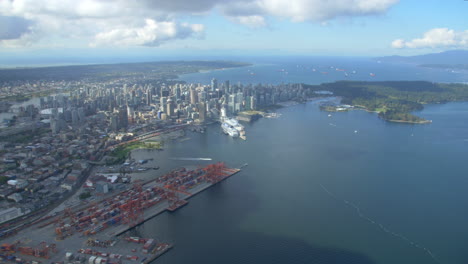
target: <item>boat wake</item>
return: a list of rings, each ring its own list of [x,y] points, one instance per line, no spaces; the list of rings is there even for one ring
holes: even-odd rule
[[[361,209],[355,204],[345,199],[338,198],[335,194],[330,191],[324,186],[321,183],[320,186],[324,192],[325,192],[331,197],[339,201],[341,201],[347,206],[355,210],[359,217],[376,226],[382,231],[402,240],[406,242],[410,245],[423,251],[429,256],[437,263],[441,263],[429,249],[411,240],[405,236],[399,233],[393,232],[395,231],[390,230],[381,224],[375,221],[362,213]]]
[[[193,161],[210,161],[213,159],[211,158],[189,158],[179,157],[176,157],[172,158],[169,159],[173,160],[178,160]]]

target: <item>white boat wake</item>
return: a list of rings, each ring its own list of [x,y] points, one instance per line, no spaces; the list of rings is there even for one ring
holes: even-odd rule
[[[347,206],[355,210],[360,218],[361,218],[376,226],[381,230],[408,243],[410,245],[424,251],[427,255],[428,255],[437,263],[441,263],[429,249],[409,239],[403,235],[392,231],[387,228],[381,224],[377,222],[363,214],[360,208],[355,204],[347,200],[339,198],[333,193],[326,188],[326,187],[321,184],[320,183],[320,187],[330,196],[335,199],[339,201],[341,201]]]
[[[169,159],[174,160],[178,160],[195,161],[210,161],[213,159],[211,158],[196,158],[180,157],[174,157]]]

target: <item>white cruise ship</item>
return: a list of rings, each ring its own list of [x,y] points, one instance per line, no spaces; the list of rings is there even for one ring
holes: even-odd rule
[[[224,133],[227,134],[232,137],[239,137],[239,131],[235,128],[226,122],[223,122],[221,126],[222,128]]]
[[[224,123],[226,123],[237,130],[239,133],[243,131],[244,131],[244,126],[243,126],[238,122],[239,121],[233,118],[226,118],[224,121]]]

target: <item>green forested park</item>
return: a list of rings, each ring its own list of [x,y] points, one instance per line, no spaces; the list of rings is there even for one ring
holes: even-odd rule
[[[411,112],[422,110],[424,104],[435,103],[443,103],[455,101],[468,101],[468,85],[456,83],[435,83],[423,81],[388,81],[374,82],[352,81],[337,81],[339,82],[327,83],[319,85],[305,85],[305,88],[309,89],[309,96],[315,96],[314,91],[321,91],[325,90],[333,92],[334,95],[342,97],[342,103],[352,105],[359,108],[363,108],[369,111],[374,111],[379,113],[379,117],[389,121],[401,121],[406,122],[421,123],[425,121],[424,119],[411,114]]]

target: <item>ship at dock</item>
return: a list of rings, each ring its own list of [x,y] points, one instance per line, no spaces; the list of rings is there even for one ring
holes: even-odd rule
[[[221,125],[221,127],[224,133],[232,137],[239,137],[239,131],[232,126],[225,122],[224,121]]]
[[[225,119],[223,123],[225,123],[237,130],[239,132],[244,131],[244,126],[239,123],[238,120],[237,120],[233,118],[227,118],[229,119]]]
[[[240,137],[244,139],[245,139],[245,135],[244,126],[239,123],[238,120],[237,120],[233,118],[224,118],[222,122],[221,123],[221,129],[222,127],[224,133],[227,134],[232,137]]]

